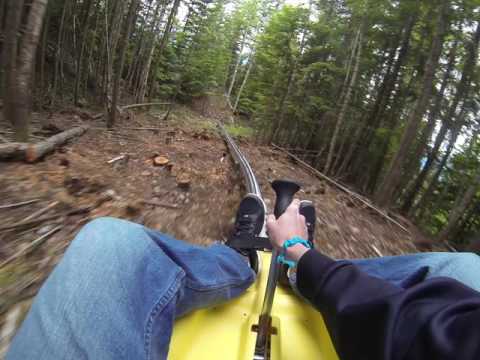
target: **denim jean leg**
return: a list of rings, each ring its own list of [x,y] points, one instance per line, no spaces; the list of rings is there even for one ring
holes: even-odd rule
[[[475,290],[480,291],[480,278],[478,275],[480,272],[480,258],[477,254],[469,253],[430,252],[398,256],[389,256],[380,258],[360,259],[351,261],[358,266],[364,271],[373,276],[379,277],[397,284],[400,284],[413,274],[423,268],[426,268],[426,278],[439,277],[449,277],[461,282]]]
[[[240,255],[225,246],[219,245],[208,248],[193,246],[130,222],[109,218],[100,218],[86,225],[72,242],[62,259],[40,290],[28,315],[12,343],[6,359],[166,359],[174,318],[180,314],[237,296],[253,282],[254,275]],[[199,294],[190,292],[190,286],[204,290]],[[185,295],[193,297],[185,301]]]

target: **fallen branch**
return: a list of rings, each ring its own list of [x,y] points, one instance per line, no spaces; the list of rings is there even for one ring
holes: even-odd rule
[[[11,225],[7,225],[0,227],[0,231],[4,231],[13,230],[19,228],[37,225],[47,221],[56,220],[62,217],[62,215],[56,214],[54,215],[48,216],[19,223],[16,223]]]
[[[149,200],[142,200],[142,203],[154,206],[162,207],[167,208],[173,209],[177,209],[181,208],[177,205],[174,205],[157,201]]]
[[[40,237],[33,241],[27,246],[23,248],[19,251],[8,258],[1,263],[0,264],[0,268],[2,268],[16,259],[31,252],[36,248],[42,244],[53,234],[58,231],[62,228],[62,226],[58,226],[56,227]]]
[[[46,218],[37,218],[41,215],[48,211],[60,203],[58,201],[54,201],[45,207],[33,213],[21,220],[13,224],[0,227],[0,231],[7,230],[9,230],[28,225],[35,224],[39,222],[42,222],[46,220],[50,220],[51,217]],[[59,215],[56,215],[52,218],[57,218],[58,216]]]
[[[305,162],[293,154],[276,145],[272,143],[272,147],[283,152],[303,166],[317,176],[318,176],[342,190],[368,207],[392,223],[398,226],[404,231],[410,235],[411,235],[410,231],[398,222],[389,216],[383,211],[374,206],[364,199],[363,197],[344,186],[322,173]]]
[[[2,144],[0,146],[0,159],[22,158],[24,157],[29,145],[26,143],[8,142],[10,143]]]
[[[30,204],[40,201],[40,199],[34,199],[26,201],[10,204],[2,205],[1,204],[0,209],[8,209],[12,208],[19,207]]]
[[[124,154],[125,155],[121,155],[114,158],[106,162],[109,164],[112,164],[123,159],[125,159],[126,155]]]
[[[59,201],[53,201],[52,203],[28,216],[21,221],[19,222],[21,223],[26,222],[32,219],[36,218],[41,215],[48,211],[54,207],[59,204]]]
[[[37,161],[45,155],[55,150],[55,148],[65,143],[72,138],[79,136],[86,132],[89,127],[81,126],[80,127],[76,127],[53,136],[44,141],[30,146],[26,153],[26,161],[30,163]]]
[[[0,159],[8,159],[13,158],[23,159],[30,163],[32,163],[40,159],[47,154],[55,150],[55,148],[65,143],[72,138],[82,135],[89,128],[84,126],[80,126],[68,130],[55,135],[45,140],[35,144],[21,143],[9,143],[0,145]]]
[[[127,105],[120,108],[123,110],[125,110],[133,108],[151,106],[157,106],[166,105],[170,105],[170,103],[152,102],[154,103],[147,103],[135,104]]]

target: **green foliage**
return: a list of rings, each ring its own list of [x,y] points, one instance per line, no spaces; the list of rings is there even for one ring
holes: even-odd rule
[[[237,138],[244,138],[249,139],[247,138],[252,138],[255,132],[254,128],[239,125],[229,124],[230,125],[226,125],[226,130],[227,128],[228,133]]]

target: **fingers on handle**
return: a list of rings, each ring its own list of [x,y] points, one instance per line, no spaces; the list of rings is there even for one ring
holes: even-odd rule
[[[286,212],[294,213],[298,213],[299,211],[299,207],[300,201],[298,199],[294,199],[291,203],[286,210]]]

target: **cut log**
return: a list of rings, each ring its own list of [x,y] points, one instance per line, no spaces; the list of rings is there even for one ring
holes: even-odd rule
[[[135,104],[127,105],[120,108],[123,110],[125,110],[133,108],[151,106],[160,106],[164,105],[166,106],[170,105],[170,103],[152,102],[154,103],[149,103]]]
[[[191,177],[189,174],[185,173],[182,173],[176,176],[177,185],[179,187],[186,190],[190,188],[191,181]]]
[[[88,127],[84,126],[76,127],[53,136],[42,142],[35,144],[30,145],[27,150],[25,154],[25,158],[27,162],[32,163],[37,161],[47,154],[55,150],[55,148],[65,143],[69,140],[73,138],[81,135],[87,131]]]
[[[156,156],[153,160],[153,165],[156,166],[163,166],[168,164],[169,163],[169,159],[167,157],[163,156]]]
[[[24,143],[15,143],[17,142],[12,143],[0,144],[0,159],[9,159],[24,158],[26,150],[28,149],[28,144]]]

